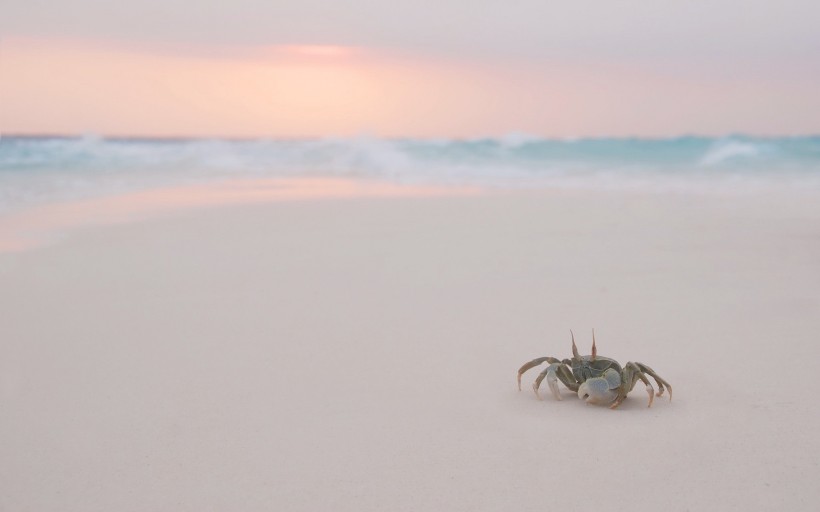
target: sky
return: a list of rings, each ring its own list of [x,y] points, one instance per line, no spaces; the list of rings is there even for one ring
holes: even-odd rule
[[[130,5],[102,0],[0,0],[0,133],[46,133],[133,136],[290,137],[375,135],[393,137],[474,137],[521,133],[547,137],[719,135],[734,133],[792,135],[820,133],[820,4],[814,0],[753,1],[647,0],[506,1],[418,0],[413,2],[301,0],[297,1],[255,0],[144,0]]]

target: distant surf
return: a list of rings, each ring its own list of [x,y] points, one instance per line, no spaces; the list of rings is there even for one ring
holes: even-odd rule
[[[521,134],[511,134],[503,137],[476,139],[390,139],[370,137],[305,139],[179,139],[3,136],[0,140],[0,212],[31,205],[133,192],[153,188],[244,178],[313,177],[367,178],[401,184],[444,186],[450,185],[508,189],[545,188],[618,189],[649,191],[725,192],[787,187],[820,192],[820,136],[763,138],[738,135],[718,138],[692,136],[663,139],[619,138],[547,139]]]

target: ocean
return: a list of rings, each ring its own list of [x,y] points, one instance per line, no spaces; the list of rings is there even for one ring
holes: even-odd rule
[[[371,137],[298,139],[195,139],[1,136],[0,141],[0,214],[41,204],[99,197],[156,188],[245,178],[310,177],[363,178],[401,184],[516,189],[539,188],[625,190],[656,192],[719,193],[764,192],[782,187],[810,193],[820,192],[820,136],[790,137],[754,137],[738,135],[717,138],[693,136],[661,139],[613,138],[548,139],[514,134],[496,138],[468,139],[390,139]]]

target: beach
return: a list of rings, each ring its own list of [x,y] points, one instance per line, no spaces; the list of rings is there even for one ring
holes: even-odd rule
[[[469,193],[381,193],[219,201],[76,228],[57,241],[0,254],[0,511],[146,511],[261,510],[407,511],[590,510],[591,504],[608,511],[767,510],[814,511],[820,501],[820,416],[816,401],[820,322],[820,207],[816,192],[678,193],[558,189]],[[515,373],[523,363],[539,356],[571,357],[570,328],[582,353],[589,353],[594,327],[599,355],[648,364],[674,386],[674,397],[657,397],[650,409],[641,383],[617,410],[586,405],[564,387],[557,402],[544,384],[540,402],[529,388],[540,370],[527,371],[519,393]]]

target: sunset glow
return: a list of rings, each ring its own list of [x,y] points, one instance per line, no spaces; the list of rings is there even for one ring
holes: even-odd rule
[[[605,61],[577,62],[552,59],[529,62],[429,56],[344,45],[177,46],[169,45],[132,45],[95,40],[7,38],[0,43],[0,133],[91,134],[125,136],[282,137],[355,136],[476,137],[520,132],[552,137],[649,135],[661,136],[692,132],[718,134],[742,130],[755,133],[800,133],[820,129],[808,112],[820,110],[810,75],[784,81],[781,77],[755,76],[739,87],[737,81],[721,74],[703,75],[682,67],[666,69]]]
[[[286,45],[284,46],[274,47],[274,50],[280,50],[284,52],[302,56],[311,56],[332,58],[349,56],[353,54],[355,49],[351,47],[327,45]]]

